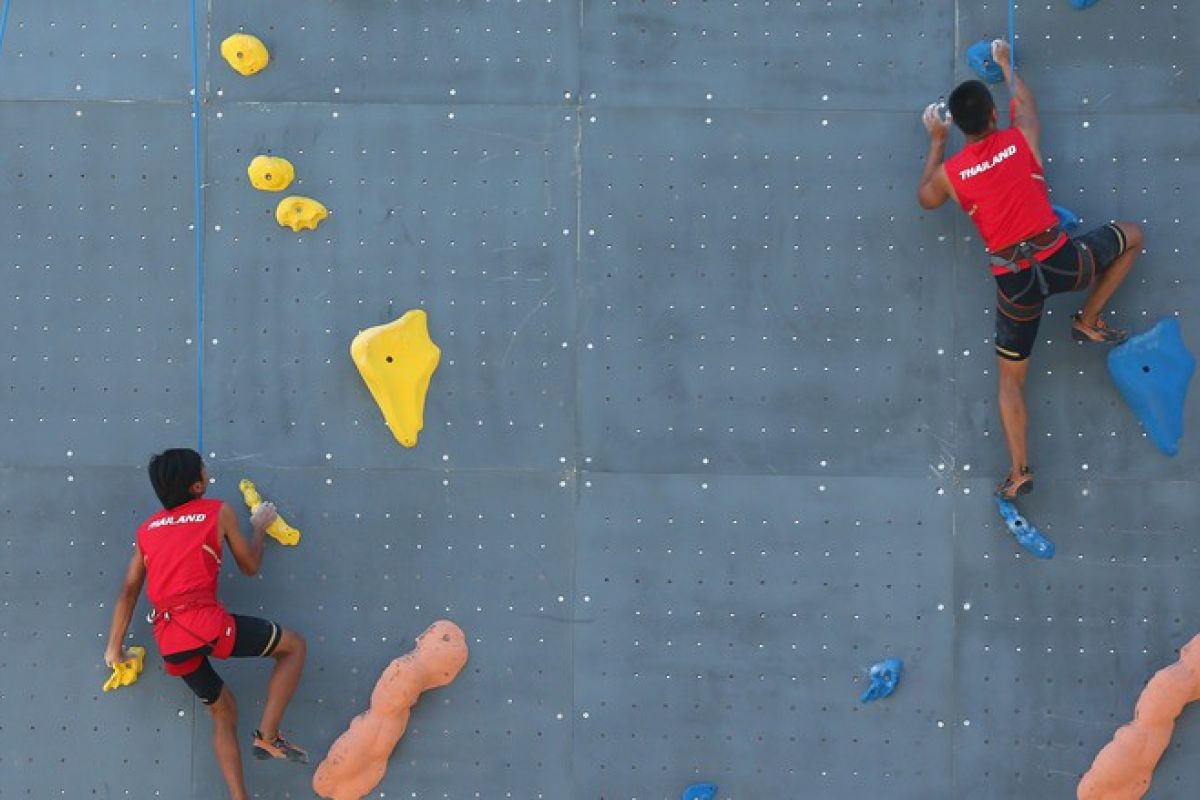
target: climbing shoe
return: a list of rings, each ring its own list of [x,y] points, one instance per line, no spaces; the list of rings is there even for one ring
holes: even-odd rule
[[[1081,342],[1091,342],[1113,344],[1119,344],[1127,339],[1129,335],[1128,330],[1113,328],[1107,325],[1103,318],[1097,318],[1095,324],[1089,326],[1082,323],[1081,318],[1081,313],[1077,313],[1073,316],[1072,327],[1072,336],[1074,340]]]
[[[253,754],[258,760],[281,759],[301,763],[308,763],[308,753],[303,749],[291,743],[278,734],[268,743],[259,730],[254,731]]]
[[[1032,470],[1028,466],[1024,466],[1016,476],[1010,472],[1003,482],[997,486],[996,491],[997,496],[1007,501],[1011,501],[1020,496],[1031,493],[1034,487]]]

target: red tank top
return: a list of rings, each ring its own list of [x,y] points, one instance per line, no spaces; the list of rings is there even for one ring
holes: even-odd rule
[[[1020,128],[999,129],[980,141],[967,144],[963,149],[945,162],[946,173],[961,206],[975,224],[989,252],[996,252],[1030,238],[1056,225],[1058,221],[1050,202],[1043,170]],[[1065,237],[1061,244],[1038,254],[1038,261],[1046,260],[1066,242]],[[994,275],[1006,273],[1005,267],[992,267]]]
[[[147,595],[155,609],[154,636],[163,655],[185,652],[209,645],[213,647],[213,655],[218,658],[226,657],[231,649],[235,634],[232,617],[217,600],[217,587],[222,557],[219,512],[223,504],[220,500],[196,499],[177,507],[160,511],[145,521],[137,531],[137,545],[145,562]],[[166,664],[167,671],[172,674],[185,674],[200,663],[198,658],[180,665]]]

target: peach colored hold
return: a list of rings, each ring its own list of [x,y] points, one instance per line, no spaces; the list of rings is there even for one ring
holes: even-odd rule
[[[467,662],[468,648],[463,631],[449,620],[438,620],[417,637],[415,649],[391,662],[378,681],[371,695],[369,709],[352,719],[348,729],[332,745],[326,757],[317,768],[311,786],[320,797],[332,800],[358,800],[373,790],[385,775],[389,757],[405,731],[412,708],[424,691],[444,686],[452,682]]]
[[[1088,772],[1082,777],[1077,790],[1077,800],[1140,800],[1149,789],[1154,769],[1170,741],[1176,720],[1186,705],[1200,698],[1200,634],[1182,648],[1178,662],[1156,673],[1147,684],[1136,704],[1133,721],[1118,729],[1112,741],[1100,751]]]

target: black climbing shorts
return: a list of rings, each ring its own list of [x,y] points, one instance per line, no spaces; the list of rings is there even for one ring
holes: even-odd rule
[[[1125,234],[1117,225],[1109,223],[1072,239],[1041,264],[1048,290],[1044,294],[1032,267],[1019,272],[997,275],[997,305],[994,342],[997,355],[1007,360],[1022,361],[1030,356],[1035,342],[1045,299],[1052,295],[1086,289],[1128,248]]]
[[[271,655],[278,645],[283,633],[283,628],[275,623],[259,618],[234,614],[236,636],[230,658],[266,657]],[[216,672],[207,656],[211,651],[211,647],[205,646],[184,652],[164,656],[164,660],[175,663],[180,663],[197,656],[205,656],[197,668],[181,678],[205,705],[211,705],[217,701],[224,685],[223,679]]]

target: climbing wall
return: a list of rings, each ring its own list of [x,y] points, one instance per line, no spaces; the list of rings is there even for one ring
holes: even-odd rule
[[[234,611],[274,618],[309,638],[309,667],[283,727],[319,757],[365,703],[381,669],[436,617],[451,618],[467,632],[472,658],[454,685],[423,697],[377,794],[394,798],[676,799],[689,782],[719,782],[721,798],[1065,798],[1131,708],[1145,680],[1196,632],[1200,458],[1193,392],[1180,456],[1167,460],[1144,437],[1107,378],[1102,353],[1068,341],[1069,299],[1051,302],[1030,374],[1031,448],[1040,486],[1023,508],[1058,545],[1056,559],[1039,563],[1017,548],[996,517],[989,490],[1007,465],[995,405],[992,292],[974,233],[954,209],[921,212],[913,194],[927,143],[917,112],[966,76],[960,53],[973,39],[1005,33],[1007,2],[636,3],[550,0],[201,2],[196,10],[201,115],[192,117],[192,15],[187,3],[12,1],[0,47],[0,353],[7,367],[0,397],[0,796],[224,798],[203,707],[152,658],[136,686],[102,694],[107,626],[136,525],[157,507],[143,470],[151,452],[202,442],[218,496],[238,503],[237,480],[249,476],[304,534],[296,550],[271,546],[259,577],[225,576],[222,597]],[[1200,346],[1194,266],[1200,235],[1191,215],[1200,162],[1196,141],[1199,5],[1105,1],[1082,13],[1053,0],[1018,9],[1017,61],[1041,101],[1053,197],[1094,225],[1116,216],[1144,224],[1148,251],[1112,307],[1136,329],[1175,314],[1193,347]],[[416,449],[395,443],[348,355],[356,332],[421,307],[442,353]],[[332,213],[316,230],[294,233],[274,223],[276,197],[251,189],[244,168],[260,153],[284,155],[297,167],[292,192],[318,198]],[[1200,718],[1186,711],[1149,797],[1189,797],[1199,776]],[[218,667],[238,697],[245,743],[261,711],[268,665],[246,660]],[[256,797],[310,797],[311,768],[247,762],[247,783]],[[217,46],[238,29],[260,35],[273,54],[269,68],[248,79],[228,69]],[[868,665],[896,655],[907,669],[893,698],[860,706]],[[130,642],[153,646],[141,603]],[[195,124],[201,141],[201,207],[195,206]]]

